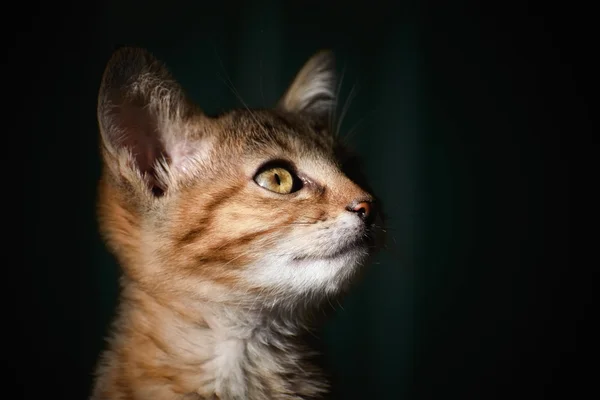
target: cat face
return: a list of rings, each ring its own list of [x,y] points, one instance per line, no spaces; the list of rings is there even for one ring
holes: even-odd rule
[[[334,98],[335,81],[331,55],[322,51],[308,61],[275,108],[271,110],[235,110],[217,117],[206,116],[190,102],[162,65],[144,50],[123,49],[117,52],[107,67],[100,92],[98,113],[102,140],[105,171],[100,188],[100,222],[107,242],[122,264],[126,276],[151,291],[260,307],[286,305],[329,297],[343,289],[372,253],[375,242],[374,222],[377,216],[375,200],[355,171],[353,158],[327,129]]]

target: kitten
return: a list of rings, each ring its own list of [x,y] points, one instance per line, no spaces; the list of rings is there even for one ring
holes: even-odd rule
[[[122,267],[120,304],[107,349],[100,358],[92,400],[248,399],[253,400],[322,398],[328,388],[318,369],[307,362],[310,352],[297,340],[312,322],[310,312],[344,292],[374,251],[375,198],[359,182],[360,174],[353,181],[354,159],[329,128],[331,111],[335,103],[335,76],[332,53],[320,51],[305,64],[273,110],[235,110],[219,116],[208,116],[192,103],[162,64],[144,49],[122,48],[113,55],[105,70],[99,94],[98,110],[103,168],[99,189],[99,222],[104,239]]]

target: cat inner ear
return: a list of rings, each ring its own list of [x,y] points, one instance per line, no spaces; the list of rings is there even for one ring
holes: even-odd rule
[[[119,158],[126,156],[132,166],[146,182],[154,194],[161,195],[167,188],[167,171],[173,172],[192,150],[192,141],[186,130],[186,121],[195,107],[188,101],[179,85],[175,82],[165,67],[146,50],[125,47],[116,51],[109,61],[104,73],[99,93],[98,104],[98,118],[102,140],[105,150],[105,163],[117,163]]]
[[[300,114],[308,117],[312,119],[319,129],[328,129],[336,101],[336,83],[337,79],[335,69],[335,59],[333,53],[328,50],[322,50],[311,57],[304,65],[297,74],[289,87],[277,104],[277,108],[281,109],[287,112]]]

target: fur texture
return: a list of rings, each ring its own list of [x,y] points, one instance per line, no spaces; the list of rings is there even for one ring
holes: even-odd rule
[[[274,110],[236,110],[211,118],[190,102],[162,64],[145,50],[124,48],[116,52],[106,68],[99,95],[98,112],[104,169],[99,188],[99,220],[104,239],[122,267],[120,304],[106,351],[99,362],[92,400],[251,399],[319,399],[328,389],[318,370],[307,361],[311,353],[297,339],[312,322],[310,315],[321,303],[343,293],[370,256],[374,245],[373,224],[375,213],[374,199],[356,172],[352,156],[327,128],[334,100],[335,78],[331,53],[321,51],[306,63]],[[266,178],[257,181],[256,176],[266,170]]]

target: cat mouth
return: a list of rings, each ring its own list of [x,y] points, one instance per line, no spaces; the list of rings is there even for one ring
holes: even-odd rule
[[[327,260],[336,259],[341,257],[350,255],[354,253],[367,253],[369,248],[368,244],[365,240],[361,239],[356,240],[337,249],[336,249],[328,254],[312,255],[304,255],[296,256],[292,259],[295,261],[320,260]]]

